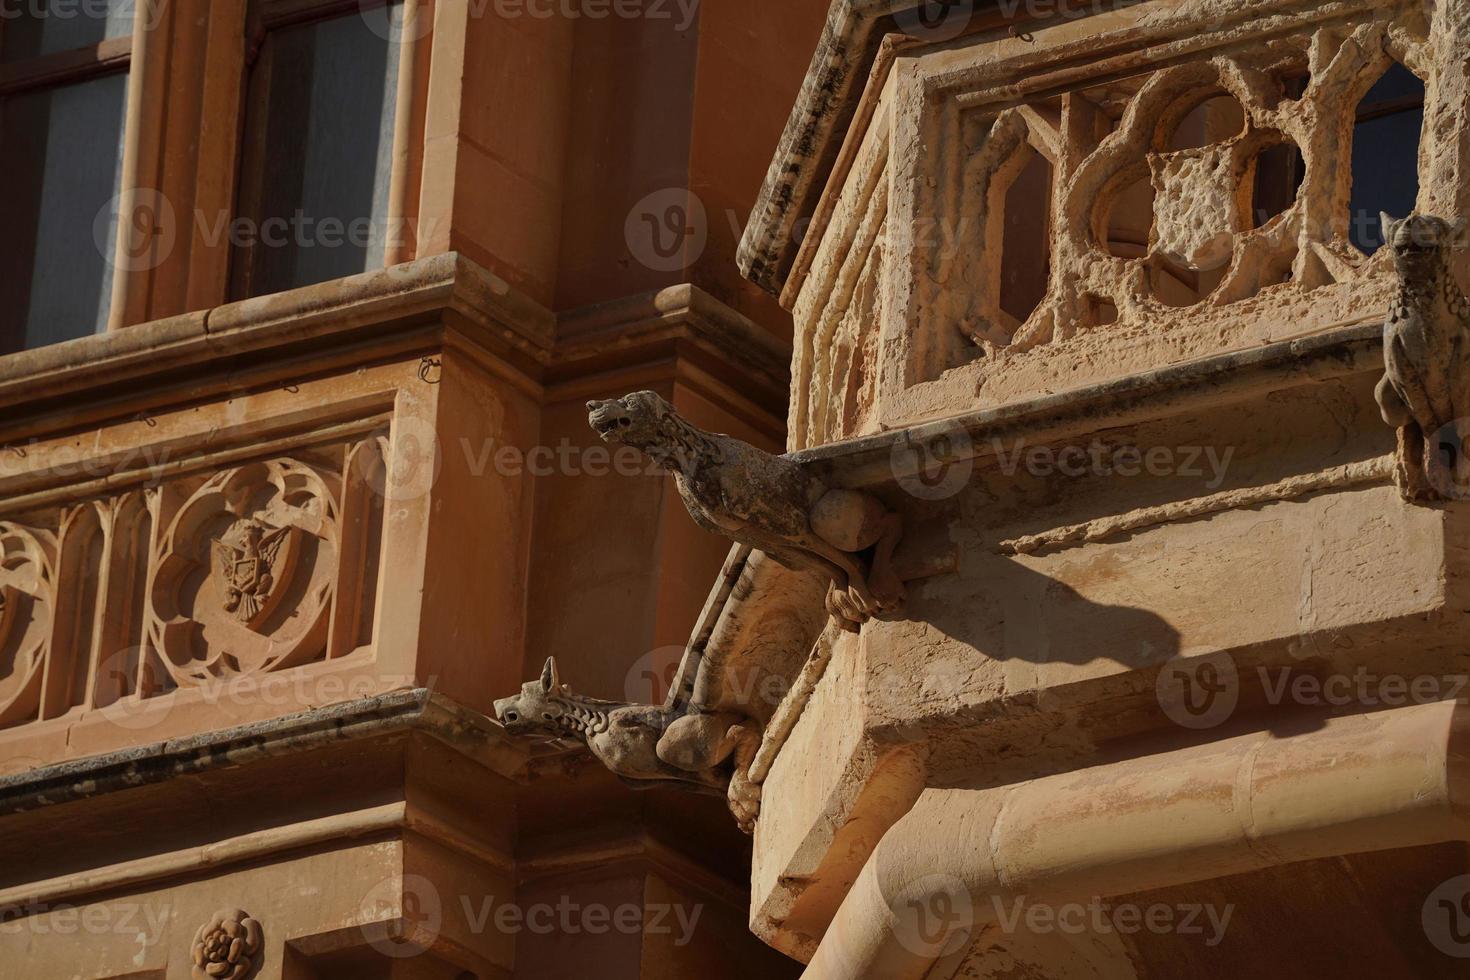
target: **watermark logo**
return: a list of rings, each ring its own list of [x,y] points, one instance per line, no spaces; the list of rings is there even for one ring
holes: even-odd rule
[[[1470,435],[1470,419],[1455,419],[1426,436],[1426,457],[1431,487],[1447,500],[1460,501],[1470,499],[1470,460],[1466,456],[1466,437]]]
[[[88,936],[125,936],[142,948],[152,948],[162,941],[167,923],[174,915],[174,909],[168,905],[123,901],[75,906],[67,905],[47,906],[0,906],[0,936],[17,935],[71,937]]]
[[[651,271],[672,272],[684,269],[698,260],[707,246],[709,231],[708,216],[702,200],[690,190],[682,188],[668,188],[648,194],[633,206],[625,221],[625,241],[633,258]]]
[[[1195,445],[1141,447],[1134,445],[1111,445],[1096,438],[1086,445],[1053,446],[1028,444],[1024,438],[1008,446],[997,438],[991,440],[991,448],[1004,475],[1011,477],[1022,471],[1037,478],[1062,477],[1134,478],[1138,477],[1173,478],[1199,480],[1206,490],[1217,490],[1225,483],[1236,448]]]
[[[423,39],[431,32],[432,18],[424,15],[419,6],[411,3],[385,3],[381,0],[358,0],[359,16],[362,22],[371,33],[393,45],[410,43]]]
[[[956,953],[969,943],[975,926],[973,899],[959,878],[947,875],[929,875],[910,883],[889,903],[894,919],[894,934],[905,948],[918,955],[930,958],[937,958]]]
[[[1470,875],[1461,875],[1445,881],[1426,898],[1421,911],[1421,923],[1426,936],[1436,948],[1447,956],[1464,959],[1470,958]]]
[[[130,192],[121,192],[104,204],[94,217],[93,228],[94,243],[99,253],[109,265],[122,272],[140,272],[155,269],[170,257],[177,243],[178,227],[175,209],[168,198],[156,190],[140,188]]]
[[[685,649],[684,646],[671,646],[658,647],[641,656],[630,668],[625,678],[624,695],[627,702],[635,704],[663,704],[675,682]]]
[[[126,731],[144,731],[163,724],[173,711],[179,699],[167,695],[145,698],[139,695],[139,681],[151,688],[163,679],[153,677],[154,666],[145,647],[133,646],[118,650],[104,659],[95,678],[99,688],[105,687],[113,699],[98,709],[98,714],[110,724]]]
[[[0,22],[16,20],[55,20],[60,21],[83,20],[99,21],[107,24],[105,35],[109,37],[125,37],[131,35],[134,24],[141,12],[145,29],[154,30],[160,24],[169,0],[0,0]]]
[[[949,499],[962,491],[973,476],[975,464],[972,440],[965,428],[956,422],[942,423],[937,429],[927,426],[919,432],[906,431],[900,441],[895,443],[890,453],[890,465],[899,485],[909,494],[918,499],[936,501]]]
[[[389,448],[384,454],[366,453],[357,455],[358,476],[368,488],[388,503],[410,503],[421,499],[429,494],[437,483],[442,471],[442,456],[437,432],[430,420],[399,414],[389,429],[378,432]]]
[[[1007,903],[998,895],[991,898],[998,925],[1005,933],[1012,934],[1022,930],[1035,934],[1059,933],[1069,935],[1118,933],[1124,935],[1144,933],[1201,937],[1205,946],[1213,948],[1223,942],[1235,908],[1233,904],[1222,906],[1200,903],[1154,903],[1143,905],[1125,902],[1111,903],[1097,896],[1086,902],[1070,902],[1057,904],[1031,903],[1023,895]]]
[[[1156,680],[1156,697],[1165,714],[1180,727],[1198,730],[1212,728],[1224,723],[1233,715],[1240,699],[1240,678],[1234,659],[1225,651],[1203,656],[1187,657],[1165,663]]]
[[[483,896],[477,901],[463,894],[458,901],[471,934],[483,934],[491,929],[503,935],[529,934],[562,936],[619,934],[626,935],[672,935],[675,947],[687,946],[693,939],[703,910],[702,905],[628,902],[615,906],[598,903],[580,903],[563,894],[556,902],[539,902],[525,905],[496,901],[495,895]]]
[[[443,905],[438,891],[431,881],[419,875],[405,875],[383,879],[365,895],[360,905],[363,935],[369,946],[383,955],[393,959],[404,959],[418,956],[431,948],[438,939],[443,926]]]
[[[952,40],[960,36],[969,24],[974,10],[973,0],[921,0],[921,2],[894,13],[895,24],[902,33],[917,40],[931,42],[942,42]]]
[[[1209,656],[1172,661],[1164,665],[1156,681],[1158,702],[1171,719],[1183,727],[1200,730],[1217,726],[1228,720],[1237,708],[1246,677],[1250,678],[1252,692],[1258,692],[1265,705],[1276,707],[1284,705],[1317,709],[1392,708],[1450,702],[1464,703],[1470,676],[1451,674],[1378,674],[1360,665],[1350,671],[1321,672],[1301,670],[1290,666],[1257,665],[1250,674],[1242,676],[1229,654],[1221,652]]]

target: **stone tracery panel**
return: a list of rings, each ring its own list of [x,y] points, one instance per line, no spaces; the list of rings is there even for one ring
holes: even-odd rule
[[[177,685],[188,686],[203,680],[282,669],[323,657],[325,650],[325,632],[338,564],[340,478],[294,459],[277,459],[215,473],[181,505],[154,549],[155,571],[148,597],[148,640]]]
[[[6,726],[34,718],[39,713],[49,644],[50,624],[56,600],[56,545],[54,533],[5,521],[0,524],[0,726]]]
[[[986,270],[971,293],[961,326],[981,349],[1020,352],[1107,324],[1098,310],[1114,311],[1106,320],[1164,330],[1188,317],[1185,307],[1226,307],[1274,287],[1298,293],[1380,271],[1349,242],[1348,213],[1353,106],[1390,65],[1394,47],[1411,60],[1385,22],[1361,24],[1344,34],[1332,28],[1160,70],[1136,80],[1068,93],[1046,104],[1005,109],[988,120],[983,143],[966,163],[963,210],[983,215],[986,234],[978,254]],[[1001,218],[995,213],[1026,146],[1047,154],[1058,169],[1048,296],[1023,324],[1004,312],[993,281],[998,261],[984,253],[1006,247],[995,237]],[[1304,167],[1294,200],[1262,222],[1255,211],[1254,190],[1263,158],[1278,148],[1299,151]],[[1229,101],[1239,106],[1239,130],[1177,149],[1170,142],[1186,118],[1210,101]],[[1110,224],[1124,194],[1145,180],[1151,191],[1135,221],[1150,230],[1133,255],[1110,240]]]
[[[0,522],[0,729],[235,678],[276,672],[361,651],[372,646],[384,513],[380,474],[390,448],[381,432],[350,441],[178,477],[111,497],[67,502]]]
[[[1422,133],[1397,159],[1415,156],[1419,209],[1470,219],[1461,119],[1470,108],[1470,89],[1454,71],[1470,35],[1461,7],[1361,0],[1244,1],[1226,5],[1188,0],[1167,6],[1144,4],[1097,17],[1039,28],[1034,35],[978,37],[965,49],[915,53],[868,90],[867,119],[851,135],[786,286],[796,323],[791,449],[857,436],[935,414],[965,392],[985,407],[1198,357],[1296,337],[1377,316],[1393,287],[1387,261],[1361,250],[1351,167],[1359,107],[1375,84],[1398,65],[1423,83]]]

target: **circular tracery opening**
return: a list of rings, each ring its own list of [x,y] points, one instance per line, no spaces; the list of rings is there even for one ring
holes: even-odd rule
[[[1102,227],[1104,246],[1110,254],[1120,258],[1140,258],[1147,254],[1151,243],[1156,193],[1149,175],[1145,169],[1141,174],[1124,176],[1122,189],[1116,192],[1107,208]]]
[[[1234,97],[1224,94],[1218,94],[1206,98],[1185,114],[1173,130],[1164,146],[1165,152],[1177,152],[1201,148],[1226,141],[1241,134],[1245,128],[1246,119],[1244,109]]]
[[[1252,206],[1248,228],[1261,228],[1291,208],[1297,200],[1305,175],[1305,161],[1299,147],[1287,137],[1282,136],[1279,141],[1261,151],[1253,162]]]

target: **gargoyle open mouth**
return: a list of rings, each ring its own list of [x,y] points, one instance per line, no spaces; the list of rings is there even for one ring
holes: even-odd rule
[[[614,399],[607,401],[590,401],[586,404],[589,411],[589,423],[595,432],[604,439],[608,439],[621,429],[629,428],[632,424],[632,418],[622,404]]]

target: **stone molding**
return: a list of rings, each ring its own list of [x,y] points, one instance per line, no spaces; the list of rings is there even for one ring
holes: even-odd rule
[[[531,758],[525,746],[507,737],[502,728],[483,716],[425,688],[351,701],[255,723],[102,754],[0,777],[0,817],[91,798],[220,768],[237,767],[258,759],[300,754],[339,742],[361,740],[421,731],[508,779],[522,778]]]
[[[0,357],[0,405],[15,413],[62,395],[90,389],[106,390],[120,382],[140,381],[230,356],[280,354],[310,342],[340,348],[351,341],[383,335],[382,324],[424,324],[444,309],[453,310],[480,328],[477,340],[545,362],[555,326],[551,314],[512,290],[509,285],[457,253],[447,253],[375,272],[270,296],[252,299]]]
[[[802,240],[792,231],[813,214],[827,186],[827,178],[859,112],[863,94],[874,76],[885,73],[897,49],[923,42],[903,36],[894,16],[909,13],[919,16],[935,5],[905,0],[834,0],[820,41],[739,246],[737,261],[742,275],[773,294],[779,296]],[[982,26],[978,11],[955,34],[967,33]],[[998,14],[983,14],[983,24],[994,27],[1003,20]]]
[[[1286,737],[1267,731],[1131,760],[1111,767],[1112,806],[1096,807],[1097,770],[1064,773],[988,790],[927,788],[910,812],[889,829],[861,872],[808,964],[808,980],[829,980],[926,975],[930,965],[963,950],[994,922],[994,897],[1024,895],[1037,902],[1070,895],[1120,896],[1315,859],[1470,839],[1470,814],[1465,805],[1465,709],[1453,700],[1331,719],[1319,729]],[[968,902],[975,913],[961,928],[918,936],[911,911],[944,897]],[[1141,853],[1140,840],[1155,844],[1152,853]]]
[[[0,439],[34,430],[35,417],[59,406],[75,413],[78,393],[111,395],[119,384],[166,383],[173,376],[230,358],[279,359],[298,352],[341,351],[359,341],[383,348],[436,346],[423,332],[451,326],[451,341],[502,362],[501,374],[535,397],[579,397],[574,388],[584,376],[680,356],[690,358],[700,372],[748,401],[757,414],[781,418],[790,376],[788,345],[696,286],[687,284],[556,314],[459,253],[445,253],[354,277],[133,326],[41,348],[0,356],[0,406],[8,410]]]
[[[1245,400],[1259,393],[1382,370],[1382,326],[1376,321],[1342,327],[1303,339],[1283,341],[1240,352],[1226,353],[1127,376],[1115,380],[939,420],[914,423],[871,436],[823,445],[791,454],[791,458],[814,469],[832,485],[853,488],[877,486],[911,476],[921,460],[951,463],[983,458],[995,442],[1023,437],[1035,445],[1146,421],[1227,402]],[[920,450],[945,442],[958,448],[952,451],[927,455]]]

